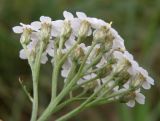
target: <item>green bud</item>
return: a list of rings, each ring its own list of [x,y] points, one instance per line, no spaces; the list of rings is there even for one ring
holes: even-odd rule
[[[127,94],[121,97],[120,100],[121,103],[126,103],[130,100],[131,100],[135,99],[136,95],[135,96],[135,92],[131,92],[133,91],[130,92]]]
[[[95,80],[93,81],[88,83],[83,86],[85,90],[93,90],[97,87],[98,83],[97,80]]]
[[[112,70],[112,66],[109,64],[97,72],[97,75],[101,78],[103,78],[107,76],[111,73]]]
[[[126,70],[122,71],[116,74],[115,75],[113,79],[113,80],[117,81],[119,86],[121,86],[125,84],[129,79],[130,78],[130,74],[126,71],[124,71]]]

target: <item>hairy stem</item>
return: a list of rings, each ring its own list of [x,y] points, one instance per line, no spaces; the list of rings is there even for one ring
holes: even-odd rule
[[[38,82],[40,69],[40,65],[41,57],[43,52],[44,44],[42,41],[40,44],[40,48],[35,60],[34,67],[33,65],[32,71],[33,85],[33,101],[32,110],[31,121],[36,121],[37,117],[38,109]]]

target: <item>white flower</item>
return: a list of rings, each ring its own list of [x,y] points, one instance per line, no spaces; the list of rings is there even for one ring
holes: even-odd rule
[[[143,83],[142,82],[142,87],[145,89],[150,89],[152,84],[153,86],[154,84],[154,80],[149,76],[147,71],[141,67],[140,66],[138,71],[143,75],[145,79]]]
[[[108,26],[109,24],[100,19],[90,17],[86,17],[88,16],[84,13],[82,12],[76,12],[77,17],[81,20],[85,20],[89,22],[94,29],[97,29],[101,27],[102,26]]]
[[[41,24],[47,24],[51,25],[52,23],[52,21],[50,17],[45,16],[41,16],[40,19],[40,21],[36,21],[31,23],[31,27],[32,26],[38,30],[41,28]]]
[[[73,14],[69,12],[65,11],[64,10],[63,15],[66,20],[73,20],[74,18]]]
[[[38,41],[32,41],[28,44],[26,50],[27,48],[27,53],[26,53],[24,49],[20,50],[20,51],[19,55],[21,59],[28,59],[27,54],[28,54],[29,57],[33,52],[34,51],[35,53],[35,49]]]
[[[65,42],[65,45],[66,49],[70,49],[76,42],[75,40],[75,36],[71,35],[69,39]]]
[[[73,14],[69,12],[65,11],[64,10],[63,15],[65,19],[65,20],[70,21],[70,22],[72,29],[72,33],[74,36],[78,36],[78,33],[80,25],[80,20],[76,18],[74,18]]]
[[[19,57],[22,59],[27,59],[27,56],[24,49],[21,49],[19,53]]]
[[[130,107],[134,107],[135,105],[135,101],[139,103],[140,104],[144,104],[145,102],[145,97],[141,92],[140,94],[140,89],[139,89],[135,91],[134,94],[134,98],[130,100],[125,104]]]
[[[57,21],[52,21],[52,25],[51,36],[55,37],[60,36],[61,31],[63,24],[64,21],[62,20],[55,20]]]
[[[25,29],[33,31],[37,31],[37,27],[36,29],[34,26],[21,23],[19,24],[22,26],[16,26],[12,28],[14,32],[18,34],[23,33],[23,32]]]

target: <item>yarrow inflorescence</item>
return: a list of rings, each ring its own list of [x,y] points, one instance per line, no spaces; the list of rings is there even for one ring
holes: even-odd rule
[[[88,91],[95,96],[90,101],[96,102],[100,102],[105,99],[108,100],[119,100],[125,103],[130,107],[135,107],[135,100],[140,104],[144,104],[145,100],[145,96],[141,92],[142,88],[145,89],[150,89],[152,84],[154,86],[154,80],[149,76],[147,71],[141,67],[139,65],[134,59],[132,55],[127,51],[124,45],[124,41],[117,32],[116,30],[111,27],[112,22],[108,23],[100,19],[89,17],[83,12],[76,12],[76,17],[73,16],[71,12],[63,11],[64,20],[53,20],[49,17],[43,16],[40,17],[40,21],[35,21],[28,25],[20,23],[21,26],[17,26],[13,27],[13,31],[18,34],[22,34],[20,41],[23,47],[23,48],[20,52],[20,59],[28,59],[30,65],[34,64],[36,57],[40,50],[40,47],[43,46],[41,57],[41,63],[46,64],[51,57],[51,63],[55,69],[58,64],[59,72],[64,79],[64,88],[71,87],[66,91],[70,92],[79,88]]]

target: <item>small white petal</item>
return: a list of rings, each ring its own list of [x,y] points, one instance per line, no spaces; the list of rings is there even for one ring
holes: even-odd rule
[[[91,75],[87,75],[83,77],[84,79],[88,80],[92,78]]]
[[[42,64],[46,64],[47,60],[48,62],[48,58],[46,54],[47,53],[43,53],[41,58],[41,62]]]
[[[150,89],[151,87],[150,83],[149,83],[146,81],[144,81],[142,85],[143,88],[146,89]]]
[[[27,59],[27,56],[24,49],[22,49],[21,51],[20,49],[19,55],[21,59]]]
[[[87,81],[83,79],[79,79],[77,82],[78,86],[79,85],[83,83]]]
[[[52,25],[53,27],[51,31],[51,35],[54,37],[60,36],[61,30],[63,26],[63,20],[55,20],[57,21],[52,21]]]
[[[47,49],[46,52],[47,52],[49,56],[54,57],[54,49]]]
[[[46,22],[47,23],[51,22],[51,18],[46,16],[41,16],[40,19],[41,22]]]
[[[131,100],[125,104],[130,107],[134,107],[135,105],[135,100]]]
[[[62,70],[61,73],[62,77],[67,77],[69,73],[69,70]]]
[[[31,40],[34,41],[38,41],[40,38],[39,33],[35,32],[32,32],[31,35]]]
[[[150,77],[148,77],[147,79],[147,83],[148,82],[152,85],[154,85],[154,80]]]
[[[139,93],[137,93],[136,96],[135,100],[140,104],[144,104],[145,102],[145,96],[143,94]]]
[[[125,49],[124,43],[121,41],[117,39],[114,39],[113,42],[112,48],[115,49],[120,49],[118,48]]]
[[[73,17],[72,13],[65,11],[63,13],[64,18],[68,20],[70,20],[74,18],[74,15]]]
[[[62,67],[64,70],[69,70],[71,67],[71,60],[68,58],[65,62]]]
[[[39,30],[41,27],[41,22],[37,21],[33,22],[32,21],[31,25],[35,30]]]
[[[130,83],[130,81],[127,81],[123,86],[124,88],[129,89]]]
[[[65,42],[65,46],[68,50],[70,48],[76,43],[75,38],[75,37],[72,38],[71,36],[70,39],[69,39]]]
[[[86,19],[87,17],[87,15],[85,13],[81,12],[76,12],[77,17],[80,19]]]
[[[11,29],[16,33],[18,33],[18,34],[23,32],[23,27],[21,26],[16,26]]]

